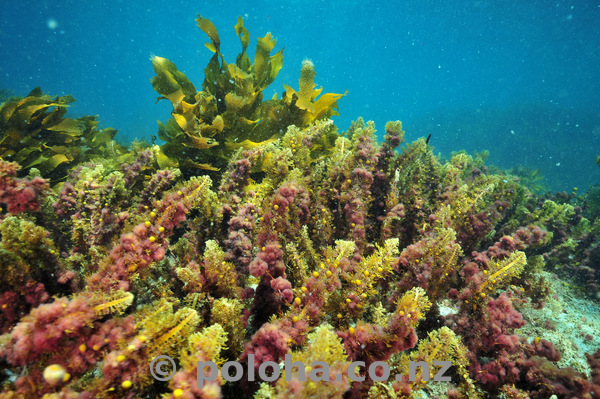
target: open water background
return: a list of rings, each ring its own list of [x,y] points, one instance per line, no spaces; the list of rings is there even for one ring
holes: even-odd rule
[[[577,185],[581,191],[600,182],[600,168],[593,163],[600,150],[600,1],[434,0],[404,1],[187,1],[118,0],[112,1],[22,1],[4,0],[0,5],[0,88],[24,97],[37,85],[51,95],[73,94],[77,101],[68,113],[74,117],[98,114],[103,127],[116,127],[122,140],[148,139],[157,132],[156,121],[169,118],[170,104],[166,101],[155,104],[156,95],[149,82],[154,73],[149,59],[151,53],[171,59],[200,90],[204,69],[212,53],[203,46],[208,39],[193,21],[199,13],[213,21],[219,32],[226,61],[233,63],[241,48],[233,27],[240,14],[251,35],[250,49],[253,54],[256,37],[271,31],[279,40],[275,52],[284,46],[284,65],[277,79],[265,93],[265,99],[282,92],[284,82],[296,88],[302,59],[312,59],[317,69],[316,81],[327,92],[349,92],[339,103],[341,116],[334,118],[342,131],[358,116],[375,121],[381,136],[386,120],[403,120],[407,141],[432,134],[431,143],[444,157],[457,150],[490,151],[489,163],[505,168],[520,166],[540,170],[545,177],[540,183],[552,190],[570,190]]]

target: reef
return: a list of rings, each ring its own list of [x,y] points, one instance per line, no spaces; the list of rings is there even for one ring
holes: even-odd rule
[[[96,130],[94,119],[64,119],[64,105],[70,98],[51,98],[36,91],[23,99],[10,99],[0,107],[0,123],[21,128],[2,127],[0,171],[0,378],[3,398],[162,398],[277,397],[411,398],[433,389],[439,397],[590,398],[600,395],[600,349],[587,354],[589,371],[557,366],[562,354],[550,340],[518,333],[527,323],[520,308],[542,308],[553,294],[541,270],[568,275],[589,272],[577,281],[593,297],[599,295],[597,282],[600,226],[596,209],[581,195],[538,196],[519,182],[519,177],[487,168],[483,157],[459,152],[444,161],[423,138],[406,144],[400,121],[387,122],[380,143],[373,123],[359,119],[341,133],[332,120],[340,94],[323,94],[314,85],[314,66],[309,62],[303,63],[298,91],[286,85],[283,97],[264,101],[261,94],[282,67],[283,53],[270,54],[276,43],[270,34],[258,40],[253,64],[247,54],[249,35],[240,17],[235,27],[243,48],[235,63],[225,63],[216,27],[207,19],[199,16],[196,23],[209,36],[212,55],[201,92],[165,58],[153,57],[155,91],[174,105],[170,120],[158,127],[162,145],[136,143],[128,149],[113,143],[114,130]],[[238,360],[244,372],[237,381],[227,381],[221,373],[198,386],[199,361],[219,365]],[[326,363],[301,370],[314,378],[303,382],[299,370],[285,370],[271,381],[252,381],[249,375],[284,364],[287,360]],[[150,367],[161,355],[172,358],[177,370],[169,381],[157,380]],[[434,362],[450,362],[446,382],[432,381],[442,366]],[[381,361],[389,365],[392,378],[382,378]],[[429,364],[411,373],[411,361]],[[29,117],[10,117],[21,111]]]

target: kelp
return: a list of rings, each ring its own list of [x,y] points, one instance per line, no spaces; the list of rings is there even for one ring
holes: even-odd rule
[[[76,119],[65,117],[68,106],[76,100],[70,95],[55,97],[46,94],[38,87],[33,90],[24,98],[13,98],[0,105],[0,158],[16,162],[23,166],[22,173],[26,175],[31,168],[36,168],[42,176],[54,180],[60,180],[66,176],[71,166],[82,163],[95,157],[104,157],[108,155],[117,159],[127,153],[126,149],[116,144],[113,139],[117,131],[112,128],[99,129],[96,116],[86,116]]]
[[[289,105],[295,104],[295,106],[304,111],[302,119],[305,125],[317,120],[334,115],[339,115],[337,111],[337,100],[346,94],[326,93],[319,97],[324,88],[315,89],[314,78],[315,74],[314,65],[310,60],[304,60],[302,65],[301,74],[299,81],[299,91],[296,91],[288,85],[284,85],[286,90],[283,96],[283,101]]]
[[[206,33],[210,41],[204,44],[213,54],[205,70],[205,78],[202,84],[202,90],[197,92],[193,85],[174,63],[157,55],[151,58],[156,75],[152,80],[153,88],[161,95],[157,100],[166,99],[173,105],[172,117],[164,124],[159,122],[159,138],[166,142],[161,147],[163,161],[170,166],[178,166],[183,169],[201,169],[215,171],[220,170],[235,150],[241,148],[248,149],[267,144],[282,136],[291,124],[304,129],[314,122],[337,114],[337,101],[343,94],[324,93],[319,99],[322,88],[314,89],[314,68],[311,62],[305,61],[302,68],[299,92],[288,87],[280,100],[275,95],[272,100],[263,101],[263,92],[276,78],[283,65],[283,48],[272,55],[277,40],[269,33],[258,39],[253,63],[246,52],[251,38],[240,16],[234,28],[242,46],[242,50],[234,63],[227,63],[221,51],[219,34],[213,23],[200,15],[196,20],[197,26]]]

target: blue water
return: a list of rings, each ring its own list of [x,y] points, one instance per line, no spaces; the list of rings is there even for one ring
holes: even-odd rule
[[[429,0],[388,2],[348,1],[208,1],[26,1],[2,1],[0,12],[0,87],[23,96],[36,86],[53,95],[73,94],[77,101],[69,112],[72,116],[99,115],[102,127],[116,127],[125,140],[136,138],[148,139],[157,132],[156,121],[169,118],[170,104],[165,101],[155,104],[156,95],[149,82],[154,73],[149,59],[151,53],[171,59],[200,90],[204,69],[212,53],[203,46],[208,37],[193,23],[198,13],[212,20],[218,28],[226,61],[233,62],[241,47],[233,28],[240,14],[252,37],[250,49],[255,47],[255,38],[271,31],[279,40],[275,51],[284,47],[284,65],[277,79],[265,93],[266,98],[283,91],[284,82],[296,87],[302,60],[308,58],[316,64],[317,82],[328,92],[349,92],[339,103],[341,116],[334,118],[342,131],[358,116],[375,121],[381,133],[387,120],[402,120],[409,141],[432,133],[431,145],[446,157],[453,150],[490,151],[489,162],[507,168],[519,164],[543,171],[546,186],[554,190],[570,190],[574,185],[583,189],[600,182],[600,168],[593,163],[600,150],[600,1],[466,1],[433,1]]]

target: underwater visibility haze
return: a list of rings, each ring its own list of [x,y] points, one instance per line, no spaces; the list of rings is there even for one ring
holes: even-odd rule
[[[284,51],[285,62],[276,81],[268,89],[266,97],[282,91],[284,85],[298,80],[301,61],[311,59],[317,68],[316,82],[334,92],[348,92],[335,123],[344,131],[359,115],[381,127],[390,119],[402,119],[411,140],[431,134],[433,148],[447,156],[453,151],[490,151],[489,162],[507,169],[519,165],[532,170],[540,169],[546,189],[570,191],[576,185],[581,191],[598,182],[600,173],[593,163],[600,140],[598,108],[600,88],[597,67],[600,63],[600,7],[594,1],[458,1],[378,2],[292,1],[282,3],[263,1],[209,2],[101,1],[85,2],[65,1],[55,2],[26,0],[0,7],[0,87],[23,97],[38,86],[52,95],[72,95],[78,100],[71,111],[79,116],[99,114],[102,126],[118,128],[120,140],[148,139],[157,132],[156,121],[169,110],[166,104],[154,104],[152,88],[148,83],[153,71],[147,59],[153,54],[170,59],[195,82],[201,81],[210,52],[204,47],[205,40],[192,22],[197,12],[210,18],[219,29],[230,29],[237,16],[243,16],[250,32],[261,36],[271,31]],[[222,35],[224,54],[237,54],[241,48],[235,36]]]
[[[589,1],[437,1],[361,2],[315,1],[163,2],[139,1],[36,1],[4,2],[0,11],[0,398],[417,398],[592,398],[600,397],[600,4]],[[220,373],[198,385],[198,362],[239,362],[243,371],[235,382]],[[292,361],[326,363],[303,370],[314,380],[303,381],[298,370],[279,369],[288,355]],[[169,359],[174,367],[167,378],[157,378],[157,359]],[[449,361],[448,382],[433,379],[441,366],[434,361]],[[378,379],[370,370],[385,363],[391,377]],[[251,379],[268,365],[271,381]],[[429,365],[412,374],[409,365],[419,361]]]

